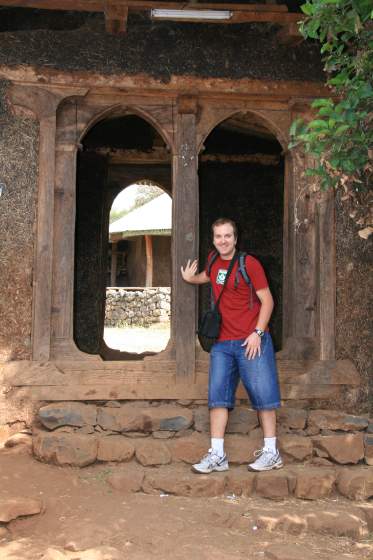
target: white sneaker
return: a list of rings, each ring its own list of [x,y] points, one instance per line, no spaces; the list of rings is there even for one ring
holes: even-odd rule
[[[198,473],[208,474],[214,471],[220,472],[228,470],[229,466],[226,454],[224,454],[221,458],[213,449],[209,449],[208,453],[203,457],[199,463],[192,465],[193,470]]]
[[[270,450],[264,448],[254,452],[254,456],[258,457],[253,463],[248,464],[248,470],[253,471],[266,471],[274,469],[279,469],[283,467],[283,462],[278,450],[274,453]]]

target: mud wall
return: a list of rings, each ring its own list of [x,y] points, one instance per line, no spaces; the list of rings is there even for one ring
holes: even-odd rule
[[[131,75],[144,73],[168,82],[173,75],[183,75],[238,79],[244,78],[278,80],[324,81],[318,46],[310,41],[291,46],[279,44],[277,38],[278,26],[262,23],[235,25],[234,30],[228,25],[201,24],[195,25],[173,22],[152,22],[149,18],[130,13],[126,35],[116,36],[105,32],[104,14],[86,14],[83,22],[80,14],[72,15],[60,12],[39,17],[37,22],[33,21],[31,12],[14,9],[6,21],[4,13],[0,22],[0,64],[46,66],[49,70],[85,71],[98,72],[108,75],[126,74]]]
[[[245,164],[201,164],[199,173],[200,181],[200,264],[205,263],[207,254],[212,247],[210,227],[213,221],[222,216],[232,218],[239,226],[239,248],[257,257],[265,268],[270,286],[275,300],[275,308],[271,322],[271,330],[277,350],[281,347],[282,324],[282,258],[283,214],[283,166],[264,166]],[[200,309],[207,308],[209,300],[209,288],[201,288]]]
[[[373,291],[373,239],[363,240],[357,234],[358,228],[349,217],[347,208],[341,204],[339,195],[336,200],[337,270],[337,295],[336,338],[337,358],[349,358],[353,360],[362,377],[363,384],[359,406],[362,411],[372,411],[373,405],[373,311],[372,295]]]
[[[31,350],[32,290],[32,280],[37,183],[38,171],[37,167],[38,157],[39,128],[37,121],[30,117],[12,114],[6,99],[7,82],[0,81],[0,182],[3,186],[0,198],[0,321],[0,362],[15,359],[29,359]]]

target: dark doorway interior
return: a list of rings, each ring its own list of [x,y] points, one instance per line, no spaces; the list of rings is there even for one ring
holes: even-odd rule
[[[215,128],[206,139],[200,157],[199,171],[200,191],[200,263],[205,263],[208,252],[212,248],[210,226],[215,219],[224,216],[235,220],[239,228],[239,248],[257,257],[264,266],[275,301],[275,307],[270,326],[277,351],[281,348],[282,334],[283,209],[284,187],[284,165],[281,146],[271,132],[251,114],[239,114],[225,121]],[[209,289],[205,287],[201,289],[200,312],[208,307],[210,296]]]
[[[108,355],[106,346],[103,340],[109,240],[109,213],[113,200],[124,187],[145,179],[161,184],[171,193],[171,176],[170,153],[164,141],[152,125],[140,117],[133,115],[113,115],[100,122],[87,133],[82,142],[83,149],[78,153],[77,170],[75,248],[74,329],[74,340],[80,350],[92,354],[99,354],[105,359],[119,359]],[[123,353],[122,359],[131,359],[130,355]],[[144,357],[136,354],[135,359]]]

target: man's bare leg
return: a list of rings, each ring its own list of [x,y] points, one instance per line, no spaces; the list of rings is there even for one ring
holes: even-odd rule
[[[210,430],[212,438],[224,438],[226,427],[228,420],[228,408],[211,408],[210,411]]]
[[[259,410],[258,415],[259,421],[262,428],[264,437],[269,438],[276,437],[276,410]]]

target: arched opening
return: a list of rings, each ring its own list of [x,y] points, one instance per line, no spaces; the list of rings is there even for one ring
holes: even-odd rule
[[[143,230],[137,229],[139,216],[132,217],[132,230],[126,238],[126,231],[117,232],[116,249],[126,253],[130,270],[115,270],[115,259],[118,267],[118,257],[113,259],[110,237],[110,212],[113,202],[120,193],[136,183],[160,185],[165,193],[171,193],[171,158],[168,146],[154,127],[140,116],[119,114],[119,108],[116,113],[112,112],[90,129],[81,141],[82,148],[78,154],[77,169],[75,247],[74,328],[74,341],[81,351],[91,354],[100,354],[103,359],[140,359],[157,351],[146,347],[146,334],[138,334],[142,341],[123,351],[123,345],[109,348],[104,339],[105,315],[107,287],[118,288],[126,286],[111,286],[113,280],[115,284],[133,284],[135,299],[141,300],[146,284],[158,282],[156,273],[150,280],[149,256],[152,248],[153,259],[162,256],[170,269],[170,249],[164,248],[161,241],[156,242],[156,248],[151,238],[156,231],[151,229],[151,214],[142,211]],[[157,260],[153,265],[153,270],[162,268]]]
[[[239,249],[257,257],[264,266],[275,301],[275,308],[271,321],[271,330],[277,351],[282,348],[283,240],[284,190],[284,161],[281,145],[263,120],[253,113],[238,113],[222,122],[213,129],[205,140],[200,153],[199,170],[200,225],[200,260],[203,264],[212,246],[210,228],[212,222],[222,216],[231,218],[236,221],[239,229]],[[210,296],[208,288],[201,288],[200,312],[208,307]]]

